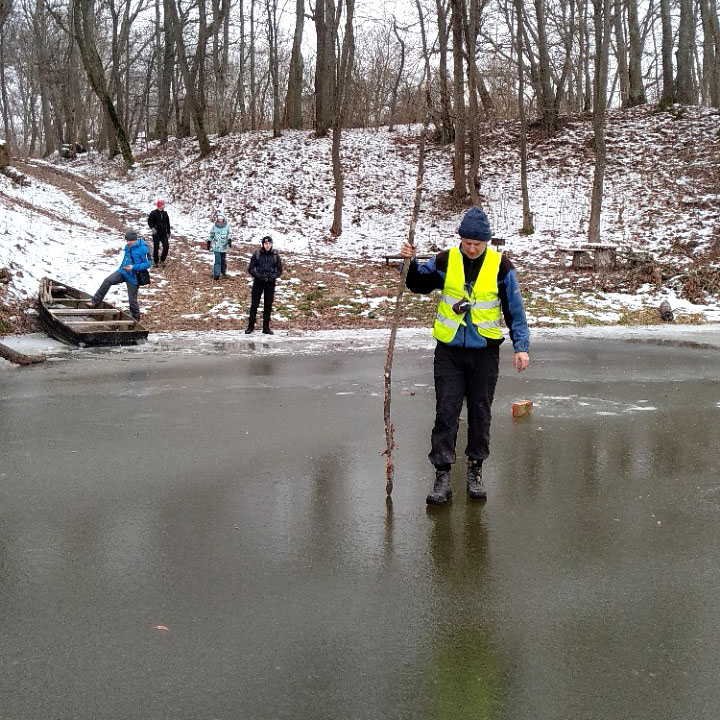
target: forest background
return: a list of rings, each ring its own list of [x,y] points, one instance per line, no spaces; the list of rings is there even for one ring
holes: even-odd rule
[[[249,228],[253,209],[247,183],[262,183],[266,168],[279,159],[292,173],[303,168],[319,176],[325,162],[328,176],[314,188],[332,199],[328,207],[287,224],[287,234],[314,235],[304,246],[287,249],[347,259],[336,275],[351,277],[343,289],[301,275],[289,279],[305,291],[289,289],[281,319],[313,321],[331,310],[333,318],[383,322],[382,301],[395,271],[358,263],[345,239],[353,233],[362,154],[380,142],[378,162],[392,177],[398,148],[405,148],[395,189],[379,184],[374,204],[393,219],[393,230],[368,224],[384,236],[364,243],[358,253],[372,260],[392,251],[408,226],[420,136],[428,137],[430,201],[447,243],[460,212],[471,204],[486,207],[511,248],[530,260],[528,294],[540,299],[530,314],[538,321],[593,319],[586,307],[557,309],[539,290],[552,284],[574,297],[597,288],[613,303],[612,293],[647,295],[632,321],[656,319],[646,308],[668,296],[696,322],[713,316],[720,290],[720,236],[717,231],[720,33],[716,0],[408,0],[382,4],[349,0],[133,0],[0,0],[0,100],[4,135],[2,200],[8,209],[41,202],[22,195],[27,174],[38,187],[59,183],[49,166],[80,176],[99,201],[103,193],[125,199],[125,219],[137,220],[158,191],[175,197],[184,267],[174,268],[176,282],[198,261],[196,217],[189,218],[188,180],[204,191],[203,223],[213,208],[229,202],[233,184],[246,189],[232,197],[235,214]],[[237,316],[245,288],[235,288],[233,300],[201,298],[187,314],[189,296],[168,302],[164,278],[155,286],[158,323],[185,326],[193,320]],[[586,242],[613,242],[619,251],[621,272],[552,272],[564,266],[547,255]],[[21,327],[27,267],[16,255],[0,257],[7,269],[5,328]],[[580,207],[567,228],[537,222],[556,188],[547,178],[564,174],[564,186],[575,185],[566,203]],[[342,314],[336,309],[359,292],[367,307]],[[320,150],[310,164],[297,145],[313,141]],[[372,274],[375,288],[357,288],[357,273]],[[622,198],[608,196],[608,167],[613,191],[624,177]],[[652,205],[653,213],[640,220],[634,211]],[[600,320],[631,319],[622,311]],[[298,182],[293,191],[301,197],[308,187]],[[429,308],[410,315],[422,323]],[[109,245],[98,242],[97,253],[103,256]],[[492,194],[502,183],[506,199]],[[670,226],[666,209],[678,209]],[[220,165],[224,183],[213,182]],[[107,220],[102,231],[120,230]]]

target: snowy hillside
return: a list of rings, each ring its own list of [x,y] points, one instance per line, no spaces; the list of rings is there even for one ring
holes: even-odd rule
[[[213,138],[215,152],[201,161],[194,140],[176,140],[137,154],[137,168],[126,178],[117,166],[90,155],[71,161],[18,163],[31,177],[32,185],[24,189],[0,177],[0,265],[10,268],[13,283],[4,290],[10,303],[35,295],[39,279],[47,274],[91,291],[120,260],[122,227],[146,228],[145,219],[156,198],[165,198],[174,228],[172,263],[154,274],[152,289],[141,293],[149,324],[156,329],[216,327],[236,328],[247,308],[246,261],[262,235],[271,234],[285,259],[288,270],[279,287],[276,320],[294,327],[333,327],[357,323],[379,327],[386,323],[397,281],[397,269],[385,266],[382,256],[394,253],[407,234],[416,176],[418,128],[401,128],[390,134],[386,129],[344,131],[342,156],[345,173],[344,232],[337,240],[329,237],[334,196],[329,139],[294,130],[274,140],[268,132]],[[532,323],[541,324],[656,321],[654,309],[663,297],[692,320],[720,319],[718,296],[720,288],[719,170],[720,116],[716,110],[682,107],[658,114],[648,107],[609,113],[608,165],[602,223],[602,241],[618,245],[619,270],[600,276],[590,271],[569,270],[564,249],[585,241],[593,165],[591,118],[574,116],[553,139],[530,136],[529,187],[536,234],[522,237],[516,125],[496,123],[484,129],[481,140],[484,156],[480,169],[484,203],[497,236],[506,238],[506,248],[518,268]],[[416,234],[421,253],[454,244],[460,208],[450,206],[450,148],[428,143],[424,197]],[[213,209],[225,211],[238,242],[229,259],[232,278],[224,285],[213,283],[204,243]],[[408,303],[408,324],[424,322],[433,302],[413,297]],[[629,266],[629,255],[649,254],[650,263]]]

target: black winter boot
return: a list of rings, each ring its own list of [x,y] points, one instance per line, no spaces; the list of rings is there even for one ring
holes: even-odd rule
[[[467,490],[469,498],[480,500],[487,498],[487,492],[483,483],[482,472],[482,463],[469,460],[467,468]]]
[[[251,334],[254,330],[255,329],[254,325],[251,324],[246,328],[245,333],[246,334]]]
[[[445,503],[452,498],[452,491],[450,485],[450,480],[449,471],[443,470],[436,470],[436,476],[432,491],[427,495],[426,500],[427,504],[431,504],[436,505]]]

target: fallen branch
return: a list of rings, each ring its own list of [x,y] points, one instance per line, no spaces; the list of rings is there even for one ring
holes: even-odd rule
[[[411,260],[406,258],[403,262],[401,277],[398,282],[397,298],[392,321],[384,373],[384,419],[386,442],[386,449],[384,453],[386,460],[386,492],[389,497],[393,491],[394,469],[392,453],[395,446],[394,441],[394,428],[390,419],[391,401],[391,388],[392,366],[396,337],[401,315],[401,303],[404,291],[406,278]],[[428,119],[426,117],[420,139],[418,155],[418,167],[414,202],[408,235],[408,243],[414,246],[415,231],[420,205],[424,172],[424,163],[426,136],[428,127]]]
[[[46,358],[42,356],[29,355],[18,352],[1,343],[0,344],[0,356],[12,363],[20,365],[30,365],[45,362]]]

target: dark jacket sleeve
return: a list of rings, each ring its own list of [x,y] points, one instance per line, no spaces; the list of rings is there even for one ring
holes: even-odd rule
[[[428,294],[435,290],[444,288],[445,275],[447,268],[447,260],[448,252],[444,251],[432,258],[428,262],[420,264],[414,258],[409,265],[406,281],[406,286],[411,292],[421,294]]]
[[[148,226],[153,229],[157,227],[157,222],[156,211],[154,210],[149,213],[147,220]]]
[[[282,263],[280,255],[276,253],[276,260],[275,267],[273,275],[272,280],[277,280],[281,275],[283,270]]]
[[[166,211],[164,217],[167,235],[170,236],[171,234],[171,228],[170,224],[169,215]]]
[[[506,326],[508,327],[510,336],[515,352],[529,352],[530,337],[521,292],[514,266],[504,254],[498,274],[498,293]]]
[[[256,269],[257,263],[257,253],[253,251],[248,267],[248,273],[254,278],[258,278]]]

